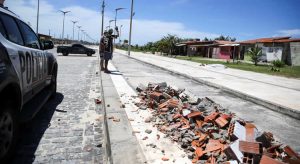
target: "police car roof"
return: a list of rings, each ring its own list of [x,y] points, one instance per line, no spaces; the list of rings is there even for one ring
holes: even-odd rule
[[[18,19],[20,19],[20,17],[13,12],[8,9],[0,7],[0,11],[1,13],[5,13],[5,14],[9,15]]]

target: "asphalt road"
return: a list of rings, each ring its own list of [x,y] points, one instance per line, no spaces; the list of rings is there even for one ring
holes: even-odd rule
[[[189,79],[149,65],[123,55],[116,53],[114,55],[113,62],[114,66],[121,72],[128,82],[133,88],[137,87],[139,83],[146,85],[150,82],[167,82],[169,85],[176,86],[179,88],[184,88],[192,93],[198,97],[208,97],[212,99],[224,107],[237,114],[241,118],[248,121],[253,121],[259,130],[267,131],[272,132],[275,136],[277,138],[285,144],[292,146],[296,151],[300,152],[300,121],[282,114],[273,111],[269,109],[264,107],[242,99],[230,94],[231,93],[225,93],[217,89],[210,87],[204,85]]]
[[[34,119],[27,123],[21,126],[17,147],[12,163],[95,163],[103,163],[102,134],[102,111],[97,109],[94,102],[94,98],[100,95],[99,81],[100,77],[95,73],[99,70],[98,63],[98,56],[88,57],[85,55],[75,55],[63,56],[56,54],[56,48],[50,51],[57,55],[58,65],[58,88],[56,98],[48,101]]]

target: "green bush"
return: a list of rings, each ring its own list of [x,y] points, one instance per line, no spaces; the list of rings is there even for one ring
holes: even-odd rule
[[[276,67],[280,68],[284,67],[285,63],[280,60],[275,60],[271,62],[273,63],[272,64]]]
[[[274,72],[280,72],[280,69],[279,68],[275,68],[272,66],[270,70]]]
[[[155,47],[151,47],[151,50],[152,54],[155,54],[156,48]]]

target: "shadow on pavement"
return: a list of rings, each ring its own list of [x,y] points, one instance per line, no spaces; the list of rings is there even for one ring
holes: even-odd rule
[[[34,162],[35,158],[35,153],[45,132],[51,124],[50,123],[53,116],[54,112],[58,112],[61,111],[57,109],[57,106],[63,101],[64,97],[64,95],[60,93],[57,93],[55,97],[55,98],[49,100],[44,106],[37,114],[32,120],[20,126],[19,139],[17,144],[15,153],[12,158],[10,163],[21,164],[30,164]],[[50,150],[45,150],[48,151],[52,151]]]
[[[117,70],[110,70],[109,73],[106,74],[119,75],[124,75]],[[105,73],[105,72],[104,71],[104,73]]]
[[[77,55],[75,54],[71,55],[69,54],[68,56],[58,55],[56,56],[63,57],[89,57],[87,58],[97,57],[97,55],[95,55],[95,54],[91,56],[83,55]]]

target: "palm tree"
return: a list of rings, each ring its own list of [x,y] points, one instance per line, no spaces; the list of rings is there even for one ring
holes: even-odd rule
[[[257,64],[259,60],[259,59],[262,55],[262,49],[257,47],[257,46],[248,50],[248,54],[250,55],[252,61],[254,62],[255,66],[257,66]]]
[[[166,53],[172,55],[175,49],[176,44],[180,42],[180,38],[179,38],[175,35],[168,34],[168,35],[163,37],[162,40],[166,42],[168,47],[168,52]]]

